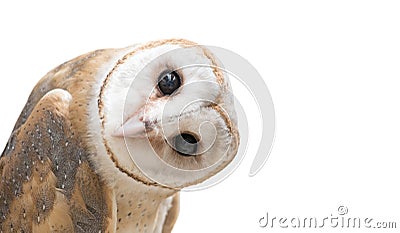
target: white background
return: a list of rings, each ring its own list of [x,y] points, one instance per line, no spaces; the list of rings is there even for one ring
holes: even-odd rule
[[[396,1],[265,1],[261,4],[248,1],[239,3],[214,1],[199,1],[195,4],[171,1],[151,1],[110,1],[106,3],[85,1],[4,1],[0,2],[0,60],[1,68],[0,102],[1,106],[0,145],[5,145],[11,130],[33,86],[44,74],[57,65],[85,52],[100,48],[123,47],[134,43],[171,37],[185,38],[204,44],[224,47],[242,55],[259,70],[270,90],[276,109],[277,129],[274,147],[267,163],[258,175],[252,178],[247,176],[256,145],[252,143],[248,155],[237,171],[222,183],[207,190],[182,194],[181,212],[174,232],[271,232],[259,227],[258,220],[268,212],[275,216],[330,217],[341,204],[349,207],[349,216],[370,217],[386,221],[397,221],[400,229],[400,193],[399,184],[400,146],[400,3]],[[259,134],[254,110],[248,99],[243,99],[251,118],[252,142],[257,142]],[[274,232],[317,232],[317,230],[283,229],[273,229]],[[338,232],[339,229],[327,230],[323,232]],[[367,232],[386,232],[374,229]]]

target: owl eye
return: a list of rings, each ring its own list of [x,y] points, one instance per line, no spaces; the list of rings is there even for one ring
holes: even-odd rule
[[[181,85],[181,80],[179,75],[174,71],[170,72],[169,72],[161,74],[158,81],[158,86],[163,95],[170,95],[178,89]]]
[[[198,141],[192,134],[186,133],[181,133],[183,134],[179,134],[174,137],[174,148],[180,155],[187,156],[192,156],[196,155],[197,149],[197,145]]]

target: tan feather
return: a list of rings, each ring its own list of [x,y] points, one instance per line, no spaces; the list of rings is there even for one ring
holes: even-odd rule
[[[58,231],[89,232],[98,232],[107,229],[109,222],[108,216],[111,211],[107,206],[105,190],[99,178],[88,164],[86,153],[70,128],[69,109],[71,97],[68,92],[58,89],[46,94],[36,105],[29,116],[12,137],[7,148],[0,159],[2,179],[0,183],[0,200],[3,204],[0,208],[1,213],[0,228],[3,232],[10,232],[14,230],[29,232],[54,232]],[[82,213],[93,207],[102,207],[90,218],[82,218],[86,221],[92,219],[97,224],[90,224],[90,229],[83,229],[84,223],[81,219]],[[85,199],[83,212],[78,208],[67,208],[77,199]],[[98,195],[89,195],[84,192],[86,187],[92,188],[90,191]]]
[[[114,80],[119,80],[118,74],[132,58],[160,46],[175,46],[187,49],[197,45],[193,42],[180,39],[172,39],[151,42],[126,48],[99,50],[85,54],[62,64],[45,75],[34,88],[21,114],[18,119],[5,149],[0,158],[0,232],[86,232],[90,233],[109,232],[133,232],[153,231],[166,233],[171,232],[179,212],[179,193],[181,186],[171,187],[151,179],[141,171],[128,154],[122,152],[120,144],[113,144],[118,140],[109,138],[105,128],[112,118],[109,112],[121,112],[107,108],[114,103],[107,98],[111,91],[118,94],[120,89],[112,89]],[[236,152],[239,139],[237,129],[221,109],[214,109],[217,116],[227,125],[227,131],[234,135],[230,155],[213,171],[198,178],[194,177],[184,185],[196,184],[212,176],[226,166]],[[224,75],[217,67],[219,63],[207,49],[201,47],[189,57],[200,57],[210,62],[213,66],[210,76],[214,77],[221,90],[218,94],[214,93],[216,102],[224,102],[223,95],[228,88]],[[165,144],[164,139],[160,137],[160,143],[156,149]],[[185,158],[177,158],[181,161]]]
[[[173,198],[170,209],[168,210],[167,214],[163,227],[162,233],[170,233],[172,230],[174,226],[179,214],[180,202],[179,193],[178,193],[174,195]]]

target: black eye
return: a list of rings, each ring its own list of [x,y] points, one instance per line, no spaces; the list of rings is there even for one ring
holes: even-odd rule
[[[158,86],[161,92],[165,95],[170,95],[175,91],[181,86],[181,80],[179,75],[174,71],[171,72],[165,73],[164,73],[160,76],[158,84]]]
[[[180,154],[184,156],[191,156],[196,155],[197,149],[197,145],[198,141],[197,140],[193,135],[186,133],[181,133],[183,134],[176,135],[174,139],[174,149]]]

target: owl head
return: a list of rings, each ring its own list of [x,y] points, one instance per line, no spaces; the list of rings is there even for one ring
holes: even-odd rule
[[[236,116],[230,84],[226,72],[223,71],[221,63],[207,48],[185,40],[164,40],[137,45],[120,50],[118,59],[104,68],[98,103],[102,128],[101,135],[106,146],[107,152],[119,171],[141,182],[180,189],[191,185],[198,184],[216,174],[228,165],[236,155],[239,143],[239,139]]]

